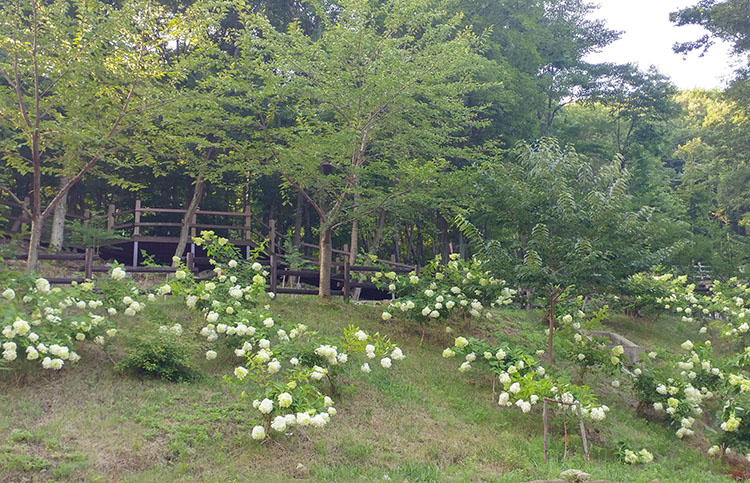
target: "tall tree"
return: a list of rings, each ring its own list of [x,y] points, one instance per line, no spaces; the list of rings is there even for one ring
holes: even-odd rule
[[[477,109],[464,105],[464,96],[477,88],[471,76],[483,59],[475,52],[481,39],[461,25],[461,15],[450,15],[443,0],[393,0],[382,2],[343,0],[319,9],[323,30],[319,38],[311,38],[295,23],[286,34],[276,30],[265,17],[255,15],[248,18],[247,34],[242,41],[244,53],[254,60],[260,53],[266,61],[266,79],[272,86],[271,112],[259,119],[267,139],[272,166],[299,192],[319,216],[320,276],[320,296],[330,295],[331,235],[336,228],[378,211],[391,199],[411,189],[424,173],[434,172],[440,163],[433,163],[440,150],[449,149],[476,120]],[[291,109],[295,117],[284,117],[284,109]]]
[[[0,145],[8,166],[32,176],[31,206],[22,208],[31,220],[31,234],[26,267],[33,270],[37,264],[37,254],[44,222],[71,189],[103,158],[110,156],[129,127],[161,101],[150,96],[150,87],[165,76],[167,69],[157,50],[166,43],[171,23],[164,23],[161,9],[147,0],[126,2],[118,9],[97,1],[57,0],[9,0],[0,6],[0,109],[0,121],[14,133]],[[67,177],[67,182],[58,187],[43,187],[42,172]],[[1,190],[21,205],[21,197],[6,186],[0,186]]]
[[[478,251],[496,264],[498,273],[513,274],[519,284],[541,295],[547,306],[547,318],[549,326],[548,357],[553,360],[552,344],[555,327],[555,308],[574,285],[578,291],[591,292],[610,289],[627,276],[662,260],[685,243],[680,239],[665,239],[664,224],[669,222],[648,206],[631,207],[628,194],[629,173],[616,158],[598,169],[571,146],[561,147],[555,139],[546,138],[535,144],[520,144],[511,159],[503,163],[488,163],[481,171],[478,180],[481,198],[485,204],[477,220],[489,217],[491,224],[488,233],[481,235],[476,226],[463,217],[458,218],[459,227],[475,242]]]

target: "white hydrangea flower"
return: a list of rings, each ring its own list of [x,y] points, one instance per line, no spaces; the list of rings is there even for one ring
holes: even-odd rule
[[[293,401],[291,394],[285,392],[278,395],[277,398],[279,405],[279,407],[284,408],[290,407]]]
[[[258,425],[253,428],[251,434],[252,439],[257,440],[263,440],[266,436],[265,430],[263,426]]]
[[[249,371],[244,367],[236,367],[234,371],[234,375],[241,381],[247,376]]]
[[[272,412],[273,410],[273,401],[270,399],[266,398],[261,401],[261,402],[258,407],[259,411],[264,414],[268,414]]]

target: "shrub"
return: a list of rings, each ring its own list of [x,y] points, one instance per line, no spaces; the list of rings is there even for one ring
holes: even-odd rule
[[[197,347],[181,339],[179,335],[172,332],[159,331],[155,333],[143,333],[129,336],[125,338],[125,344],[128,349],[128,353],[126,357],[117,363],[116,368],[121,371],[176,382],[190,381],[196,378],[199,374],[194,365],[193,356],[197,351]]]

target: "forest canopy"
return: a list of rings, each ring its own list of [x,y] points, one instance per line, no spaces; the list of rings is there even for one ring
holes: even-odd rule
[[[28,220],[29,268],[36,267],[37,247],[54,252],[69,248],[65,219],[88,211],[103,214],[107,206],[132,207],[138,199],[145,206],[188,210],[174,233],[181,239],[174,254],[181,256],[189,243],[190,217],[196,210],[249,211],[287,237],[289,252],[302,252],[303,243],[319,245],[323,271],[333,248],[349,247],[351,263],[364,253],[416,265],[452,253],[477,254],[489,240],[504,246],[499,262],[522,272],[523,263],[557,264],[556,250],[582,249],[616,270],[615,279],[659,264],[692,273],[698,263],[723,276],[746,271],[750,262],[749,122],[749,11],[744,0],[703,1],[670,15],[675,25],[701,25],[707,35],[675,46],[675,52],[708,49],[715,40],[730,41],[740,66],[725,90],[680,90],[655,67],[588,62],[586,57],[617,40],[621,33],[592,18],[597,6],[585,0],[546,0],[477,2],[460,0],[156,1],[7,0],[0,7],[0,200],[0,216]],[[544,249],[529,245],[537,225],[545,225],[553,245]],[[600,273],[595,266],[581,265],[583,272]],[[7,236],[19,226],[7,221]]]

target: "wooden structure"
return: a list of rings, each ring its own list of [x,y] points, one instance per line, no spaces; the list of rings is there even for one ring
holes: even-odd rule
[[[319,272],[312,270],[292,270],[284,268],[280,263],[279,255],[272,255],[268,260],[258,260],[261,265],[269,271],[269,283],[266,290],[278,294],[303,294],[318,295],[318,289],[290,288],[279,286],[279,279],[286,277],[295,277],[318,281]],[[380,271],[381,267],[359,266],[350,266],[347,258],[340,267],[340,271],[331,273],[331,286],[339,289],[330,291],[332,296],[343,296],[346,301],[351,297],[352,289],[360,288],[378,291],[376,285],[371,282],[361,280],[353,275],[357,273],[364,273]],[[84,272],[84,277],[48,278],[49,282],[55,284],[67,284],[75,282],[81,283],[88,279],[93,279],[93,273],[106,273],[112,268],[108,265],[95,265],[94,262],[101,259],[90,247],[82,253],[39,254],[39,260],[78,261],[82,261],[83,265],[78,271]],[[124,266],[125,271],[132,273],[162,273],[167,274],[176,272],[180,268],[155,266]],[[188,268],[194,275],[199,275],[192,253],[188,253],[184,259]],[[392,271],[399,273],[410,273],[412,269],[393,266]],[[213,278],[212,274],[204,277],[197,276],[196,280],[207,280]],[[20,260],[25,259],[26,254],[17,254],[13,257]]]
[[[82,221],[86,225],[100,225],[110,232],[118,234],[95,253],[90,247],[76,247],[83,253],[46,254],[40,253],[40,260],[82,261],[85,278],[90,278],[93,273],[106,272],[110,267],[94,263],[103,258],[114,259],[125,265],[125,270],[132,273],[173,273],[176,269],[171,267],[151,266],[142,266],[144,261],[140,251],[144,248],[164,261],[170,260],[179,241],[179,235],[187,209],[144,207],[140,200],[136,200],[132,209],[119,209],[114,205],[109,205],[105,214],[97,215],[69,215],[67,219]],[[242,212],[229,212],[198,209],[189,222],[189,239],[186,251],[181,258],[195,275],[203,268],[210,268],[207,257],[202,253],[201,248],[192,242],[192,238],[204,230],[213,230],[241,249],[245,258],[249,259],[252,251],[264,245],[262,260],[257,260],[270,271],[268,289],[274,293],[317,294],[317,288],[289,288],[280,286],[279,282],[291,277],[315,287],[319,282],[319,270],[292,270],[286,260],[284,249],[286,238],[277,232],[275,220],[270,218],[267,223],[253,215],[249,206],[245,206]],[[333,257],[331,279],[332,295],[349,298],[354,289],[377,290],[374,284],[360,280],[355,274],[379,271],[379,267],[351,266],[349,262],[350,253],[346,244],[343,250],[332,249]],[[418,267],[395,262],[393,255],[390,260],[377,260],[394,272],[403,273],[418,271]],[[319,265],[314,253],[320,249],[316,244],[301,243],[308,264]],[[11,231],[20,232],[28,221],[23,215],[8,217]],[[84,280],[72,278],[55,278],[50,283],[67,283]],[[17,254],[16,259],[25,259],[27,254]]]

